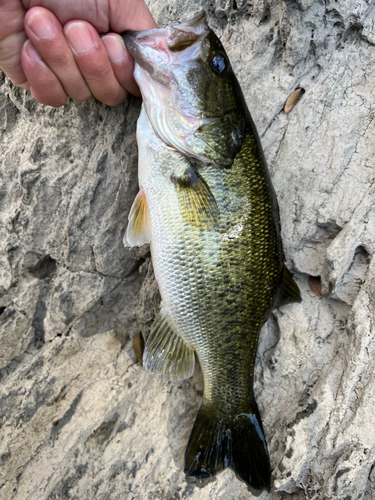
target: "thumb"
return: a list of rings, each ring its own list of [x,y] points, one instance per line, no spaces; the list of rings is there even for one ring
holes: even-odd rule
[[[21,64],[21,49],[27,37],[24,30],[24,19],[26,11],[23,6],[20,0],[0,0],[0,67],[4,72],[12,81],[16,85],[28,89],[29,85]]]
[[[153,29],[158,27],[149,10],[143,0],[122,0],[124,1],[111,2],[115,4],[110,10],[110,29],[116,33],[120,33],[126,30],[146,30]]]

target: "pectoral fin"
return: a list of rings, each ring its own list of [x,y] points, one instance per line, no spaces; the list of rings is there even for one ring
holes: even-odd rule
[[[160,380],[183,380],[192,376],[195,363],[194,350],[186,344],[177,332],[162,303],[161,309],[154,322],[149,336],[146,342],[145,350],[143,356],[143,365],[147,371],[156,378]]]
[[[206,182],[200,174],[191,166],[190,166],[181,177],[173,176],[172,180],[176,185],[178,196],[178,201],[181,213],[186,221],[191,225],[200,227],[203,229],[214,229],[218,227],[219,223],[219,213],[215,198]]]
[[[128,219],[129,221],[125,234],[123,242],[125,246],[141,246],[146,243],[150,243],[151,237],[151,229],[146,197],[144,192],[141,188],[134,201],[130,211]]]

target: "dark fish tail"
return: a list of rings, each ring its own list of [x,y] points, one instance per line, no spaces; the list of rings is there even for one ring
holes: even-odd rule
[[[230,467],[236,474],[253,488],[258,490],[265,489],[270,491],[270,463],[265,440],[261,426],[258,410],[255,406],[253,413],[242,413],[232,416],[225,415],[216,410],[209,404],[203,402],[196,419],[185,453],[185,473],[190,476],[194,476],[201,479],[215,475],[219,471],[224,468]]]

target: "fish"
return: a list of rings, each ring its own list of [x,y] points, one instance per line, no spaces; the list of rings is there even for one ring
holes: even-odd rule
[[[197,357],[202,370],[204,382],[203,400],[190,435],[185,454],[184,471],[189,476],[205,479],[228,467],[253,489],[270,491],[270,461],[260,415],[253,391],[254,366],[260,330],[273,308],[288,302],[301,302],[300,291],[285,263],[281,240],[278,205],[258,135],[239,84],[220,40],[209,27],[204,10],[192,19],[173,26],[146,31],[130,31],[123,34],[124,42],[135,62],[134,76],[144,100],[137,126],[139,191],[130,210],[124,241],[125,246],[139,246],[150,242],[151,258],[162,301],[145,345],[142,363],[148,372],[159,380],[182,380],[192,376]]]

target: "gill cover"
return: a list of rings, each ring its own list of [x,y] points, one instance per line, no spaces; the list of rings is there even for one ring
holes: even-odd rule
[[[242,93],[222,44],[206,23],[205,13],[203,12],[191,21],[163,29],[137,32],[127,32],[123,34],[126,46],[136,61],[134,76],[141,90],[146,113],[154,131],[166,144],[188,157],[207,163],[229,167],[240,148],[245,126],[245,116]]]

